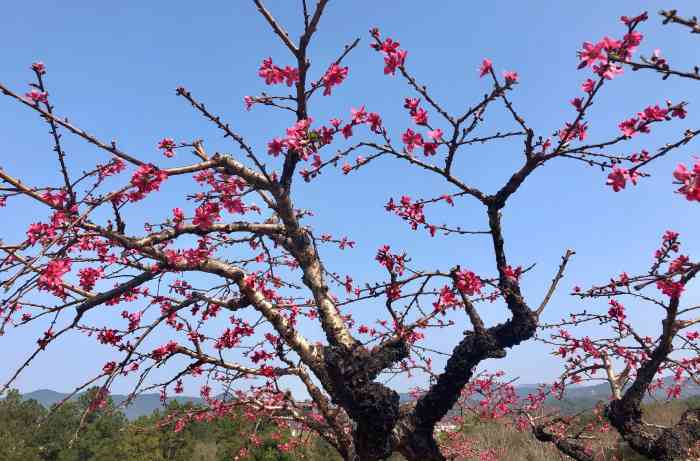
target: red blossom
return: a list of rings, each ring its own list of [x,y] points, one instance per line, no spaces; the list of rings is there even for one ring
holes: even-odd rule
[[[436,152],[437,144],[430,142],[426,142],[423,144],[424,154],[426,156],[431,156],[436,154]]]
[[[626,316],[624,306],[620,303],[615,300],[610,300],[609,304],[611,306],[608,312],[609,315],[616,320],[621,322],[625,320]]]
[[[400,285],[396,283],[392,283],[388,288],[386,292],[387,296],[387,298],[391,301],[398,299],[401,295],[401,289]]]
[[[663,294],[672,298],[679,298],[684,290],[684,285],[680,282],[675,282],[669,279],[663,279],[656,282],[657,287]]]
[[[385,61],[384,74],[390,75],[388,74],[394,75],[397,68],[403,66],[407,55],[406,51],[399,48],[400,44],[388,37],[384,42],[376,43],[372,43],[370,46],[385,55],[384,60]],[[373,36],[378,40],[379,40],[378,36]]]
[[[567,122],[564,128],[561,129],[558,134],[561,141],[562,142],[566,143],[578,138],[579,142],[585,140],[587,133],[587,123],[576,122],[576,124],[572,124]]]
[[[372,112],[367,115],[367,123],[370,124],[370,130],[375,133],[381,133],[382,129],[382,120],[379,114],[374,112]]]
[[[192,223],[201,229],[206,229],[212,226],[216,221],[220,219],[220,209],[218,203],[208,202],[203,204],[195,210],[195,216]]]
[[[689,201],[696,201],[700,202],[700,160],[697,160],[694,165],[692,170],[690,170],[683,164],[678,164],[672,175],[677,182],[677,184],[681,185],[677,192],[683,195]]]
[[[273,140],[268,143],[268,153],[276,157],[277,156],[281,153],[284,146],[284,145],[283,141],[279,138],[274,138]]]
[[[341,67],[336,64],[332,64],[326,72],[322,78],[322,82],[324,87],[324,92],[322,93],[326,96],[331,95],[331,91],[332,87],[341,84],[347,76],[348,72],[348,67]]]
[[[398,275],[402,275],[404,270],[405,255],[399,255],[391,253],[389,245],[385,245],[379,249],[375,258],[375,259],[391,273],[395,273]]]
[[[47,103],[48,99],[47,98],[48,94],[37,89],[33,89],[28,92],[24,95],[34,103],[37,104],[41,102],[42,103]]]
[[[589,94],[591,94],[593,91],[595,87],[596,83],[595,81],[589,78],[583,83],[581,87],[583,91]]]
[[[168,356],[173,353],[174,353],[178,346],[178,344],[174,341],[170,341],[164,345],[157,348],[152,351],[151,356],[153,360],[157,362],[161,361]]]
[[[175,142],[172,138],[164,138],[158,143],[158,148],[164,150],[163,155],[171,159],[175,154],[173,149],[177,146]]]
[[[92,290],[95,284],[98,279],[102,278],[103,274],[103,268],[91,268],[83,268],[78,271],[78,274],[80,278],[80,287],[88,291]]]
[[[428,115],[426,110],[422,108],[417,108],[414,112],[412,116],[412,117],[414,121],[417,125],[427,125],[428,121]]]
[[[488,74],[492,71],[492,62],[489,58],[484,58],[479,68],[479,78],[483,77]]]
[[[402,140],[406,147],[406,151],[409,153],[413,152],[415,147],[423,145],[423,139],[421,134],[415,132],[409,128],[404,133],[402,136]]]
[[[177,226],[178,225],[181,224],[184,220],[185,219],[183,210],[179,208],[175,208],[172,210],[173,216],[173,220]]]
[[[31,65],[32,70],[36,72],[37,74],[42,75],[46,73],[46,68],[43,62],[39,61],[35,62]]]
[[[40,290],[48,291],[59,297],[64,298],[66,294],[62,279],[65,274],[71,271],[71,261],[68,259],[53,259],[47,264],[39,277],[38,284]]]
[[[264,60],[263,61],[259,69],[258,75],[265,80],[266,84],[270,85],[275,84],[286,83],[288,87],[294,85],[299,79],[298,69],[288,66],[283,69],[273,64],[271,57]]]
[[[519,78],[518,73],[513,71],[504,71],[503,74],[507,85],[511,85],[518,82]]]
[[[438,129],[428,131],[426,134],[436,142],[438,142],[442,141],[443,132],[440,128],[436,128]]]
[[[612,187],[613,191],[617,192],[625,188],[627,180],[631,181],[633,185],[636,185],[638,180],[639,174],[635,171],[630,171],[624,168],[618,166],[614,166],[611,172],[608,176],[606,184]]]
[[[455,273],[455,285],[458,290],[470,296],[480,293],[483,286],[481,279],[473,272],[468,270],[460,270]]]
[[[167,172],[160,170],[152,164],[142,164],[137,170],[131,178],[131,185],[137,189],[129,193],[129,200],[135,202],[144,198],[147,193],[159,190],[160,186],[168,176]]]

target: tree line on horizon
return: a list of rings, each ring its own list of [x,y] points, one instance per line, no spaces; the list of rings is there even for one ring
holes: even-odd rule
[[[8,461],[238,461],[243,447],[247,448],[247,459],[254,461],[341,461],[333,449],[314,434],[298,434],[289,429],[285,431],[271,422],[260,421],[250,422],[242,413],[209,421],[193,422],[176,430],[173,416],[202,407],[190,402],[169,401],[151,414],[130,421],[110,397],[98,408],[91,407],[100,389],[93,388],[74,399],[47,408],[35,399],[26,399],[16,390],[12,390],[0,402],[0,460]],[[562,461],[562,455],[550,444],[537,441],[529,431],[520,431],[513,425],[476,416],[462,419],[452,434],[438,434],[438,438],[465,437],[484,447],[500,446],[499,452],[493,454],[506,459],[520,459],[528,461]],[[652,421],[661,423],[675,422],[686,409],[700,407],[700,396],[694,396],[687,399],[674,401],[670,406],[660,403],[648,403],[646,410]],[[633,452],[619,438],[612,435],[600,440],[597,448],[602,454],[601,459],[612,461],[644,461],[648,459]],[[479,448],[470,453],[455,453],[451,461],[481,461]],[[280,451],[279,446],[296,437],[304,440],[287,453]],[[588,400],[580,399],[571,405],[589,406],[587,420],[592,421],[593,411]],[[256,443],[250,443],[251,424],[258,424]],[[405,461],[399,454],[391,456],[390,461]]]

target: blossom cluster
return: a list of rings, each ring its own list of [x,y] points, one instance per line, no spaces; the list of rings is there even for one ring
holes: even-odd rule
[[[386,38],[383,42],[380,38],[380,32],[376,27],[369,32],[375,40],[370,46],[384,55],[384,63],[385,61],[384,73],[388,75],[395,75],[396,69],[403,66],[408,52],[400,49],[400,43],[390,38]]]
[[[58,297],[63,298],[66,296],[65,288],[63,284],[63,276],[71,271],[71,260],[66,258],[58,259],[59,258],[49,261],[41,273],[38,280],[38,286],[40,290],[48,291]]]
[[[678,190],[679,193],[685,196],[687,200],[700,202],[700,160],[697,160],[694,165],[692,170],[690,170],[683,164],[679,164],[673,172],[673,176],[681,186]]]
[[[481,280],[474,272],[467,270],[460,270],[455,273],[455,285],[458,290],[467,295],[472,296],[481,292],[484,283]]]
[[[269,85],[276,84],[286,83],[286,85],[290,87],[299,81],[299,74],[298,69],[290,66],[285,66],[284,68],[274,65],[271,57],[264,59],[259,69],[258,75],[265,80],[265,83]]]
[[[131,202],[135,202],[141,200],[149,193],[160,190],[160,186],[168,176],[167,172],[159,169],[155,166],[151,164],[142,164],[137,170],[131,178],[131,185],[137,188],[128,194],[128,198]]]

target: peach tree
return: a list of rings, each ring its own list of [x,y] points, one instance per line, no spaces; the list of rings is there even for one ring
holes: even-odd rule
[[[691,130],[661,147],[631,154],[622,147],[629,139],[686,116],[686,101],[669,101],[629,109],[636,114],[621,122],[614,138],[588,139],[589,111],[611,80],[619,78],[625,69],[650,69],[669,76],[699,79],[697,72],[674,71],[660,55],[636,62],[646,14],[623,18],[619,37],[584,43],[578,55],[584,78],[571,102],[570,117],[547,133],[537,133],[509,96],[519,87],[517,71],[497,71],[486,57],[475,70],[489,88],[458,113],[450,113],[419,80],[399,42],[376,29],[369,31],[369,49],[383,74],[407,84],[406,129],[392,134],[369,101],[357,108],[340,107],[346,117],[323,120],[314,114],[314,102],[328,97],[349,78],[348,55],[358,47],[359,39],[349,43],[332,62],[320,62],[312,69],[309,50],[329,2],[301,3],[302,34],[294,39],[260,0],[252,1],[289,56],[283,63],[263,58],[257,74],[273,90],[244,98],[247,110],[270,110],[293,119],[285,133],[269,133],[267,146],[259,148],[182,86],[175,93],[231,141],[234,153],[209,152],[203,140],[179,141],[158,135],[162,159],[156,162],[94,136],[56,112],[47,87],[47,68],[38,61],[31,66],[35,78],[25,92],[0,84],[1,93],[39,115],[48,126],[56,158],[55,174],[36,185],[2,168],[2,204],[8,211],[28,200],[42,206],[45,214],[17,241],[2,241],[0,271],[5,292],[0,310],[0,333],[10,335],[28,325],[42,325],[34,350],[2,387],[3,393],[46,348],[58,348],[62,337],[79,333],[114,349],[117,359],[108,361],[77,392],[98,382],[102,389],[92,408],[101,406],[113,382],[121,378],[135,381],[134,393],[152,389],[181,394],[188,378],[199,382],[206,408],[185,412],[173,421],[177,431],[193,420],[220,418],[241,410],[252,419],[268,417],[279,425],[316,433],[348,460],[381,460],[397,452],[409,460],[442,460],[460,451],[439,445],[434,430],[467,390],[474,390],[475,368],[487,359],[505,359],[508,350],[535,338],[548,305],[574,252],[565,250],[543,299],[533,299],[520,286],[529,269],[513,264],[508,257],[502,218],[511,199],[534,172],[559,159],[601,168],[614,193],[648,178],[644,166],[688,144],[700,131]],[[682,291],[700,269],[688,256],[679,256],[679,235],[667,232],[648,272],[633,277],[625,274],[603,285],[572,293],[580,298],[609,298],[610,310],[601,314],[586,313],[563,320],[550,340],[566,361],[561,387],[599,369],[607,373],[613,397],[604,415],[636,451],[663,459],[681,459],[700,437],[696,409],[673,428],[651,428],[642,421],[641,398],[661,371],[694,378],[698,369],[695,306],[681,307]],[[384,244],[369,264],[379,264],[387,275],[380,280],[358,282],[362,275],[329,266],[324,255],[332,245],[349,252],[356,242],[312,227],[305,220],[315,212],[296,202],[294,192],[323,173],[342,178],[384,160],[404,164],[440,181],[444,186],[427,197],[396,196],[383,206],[427,238],[479,235],[488,237],[492,259],[491,273],[475,273],[466,254],[445,255],[445,267],[421,269],[407,253]],[[455,167],[473,146],[499,142],[520,139],[519,165],[503,183],[488,191],[472,185],[474,178]],[[534,405],[517,413],[543,439],[578,460],[593,455],[555,419],[532,416]],[[667,312],[658,338],[640,337],[625,318],[624,295],[652,302]],[[67,133],[92,144],[104,157],[86,171],[72,169],[61,139]],[[430,208],[453,206],[456,201],[472,201],[481,207],[484,219],[476,230],[450,212],[448,225],[431,219]],[[470,326],[457,334],[444,366],[435,367],[430,337],[460,325],[454,318],[467,315]],[[700,162],[691,167],[679,166],[673,174],[687,200],[700,200]],[[415,400],[403,403],[384,377],[408,374],[425,378]],[[147,199],[169,215],[155,222],[132,222],[128,216]],[[568,330],[585,322],[613,330],[596,338],[580,338]],[[512,121],[511,127],[488,131],[487,112],[501,109]],[[365,306],[382,307],[373,326],[359,323],[353,315]],[[312,403],[300,401],[283,385],[289,378],[301,382]],[[162,185],[177,181],[180,201],[158,200]],[[507,320],[490,324],[482,318],[484,309],[503,309]],[[279,450],[296,451],[301,439],[280,439]],[[510,413],[513,396],[487,407]],[[697,23],[666,12],[667,19],[697,29]],[[149,379],[165,368],[169,379]],[[658,288],[662,299],[641,292]],[[250,444],[260,443],[258,435],[250,434]],[[155,346],[152,339],[171,338]]]

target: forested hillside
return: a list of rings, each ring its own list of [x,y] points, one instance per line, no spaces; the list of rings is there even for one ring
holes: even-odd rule
[[[25,395],[12,390],[6,399],[0,400],[0,461],[227,461],[238,460],[243,448],[253,461],[289,461],[301,459],[312,461],[339,460],[336,453],[315,435],[293,433],[291,429],[282,429],[263,420],[252,421],[243,414],[209,421],[195,421],[178,428],[171,416],[197,410],[197,399],[187,402],[172,400],[152,413],[131,420],[115,405],[123,396],[107,399],[105,406],[86,413],[96,391],[92,390],[57,407],[46,408],[45,404],[54,403],[66,394],[49,391],[39,391]],[[439,433],[442,438],[458,435],[470,441],[471,446],[496,447],[502,459],[549,461],[561,460],[562,456],[553,446],[536,441],[529,431],[521,432],[509,424],[496,421],[483,421],[475,416],[454,433]],[[666,405],[651,403],[646,406],[652,422],[664,424],[674,423],[685,409],[700,406],[700,398],[692,397]],[[641,461],[645,459],[629,450],[611,433],[596,443],[602,460]],[[579,408],[589,403],[590,398],[570,399],[568,405]],[[138,412],[143,412],[153,399],[147,397],[137,400]],[[456,461],[470,461],[479,459],[457,454],[452,459]],[[252,423],[258,426],[256,439],[249,438]],[[390,460],[399,461],[403,458],[395,456]],[[287,451],[278,448],[289,446]]]

